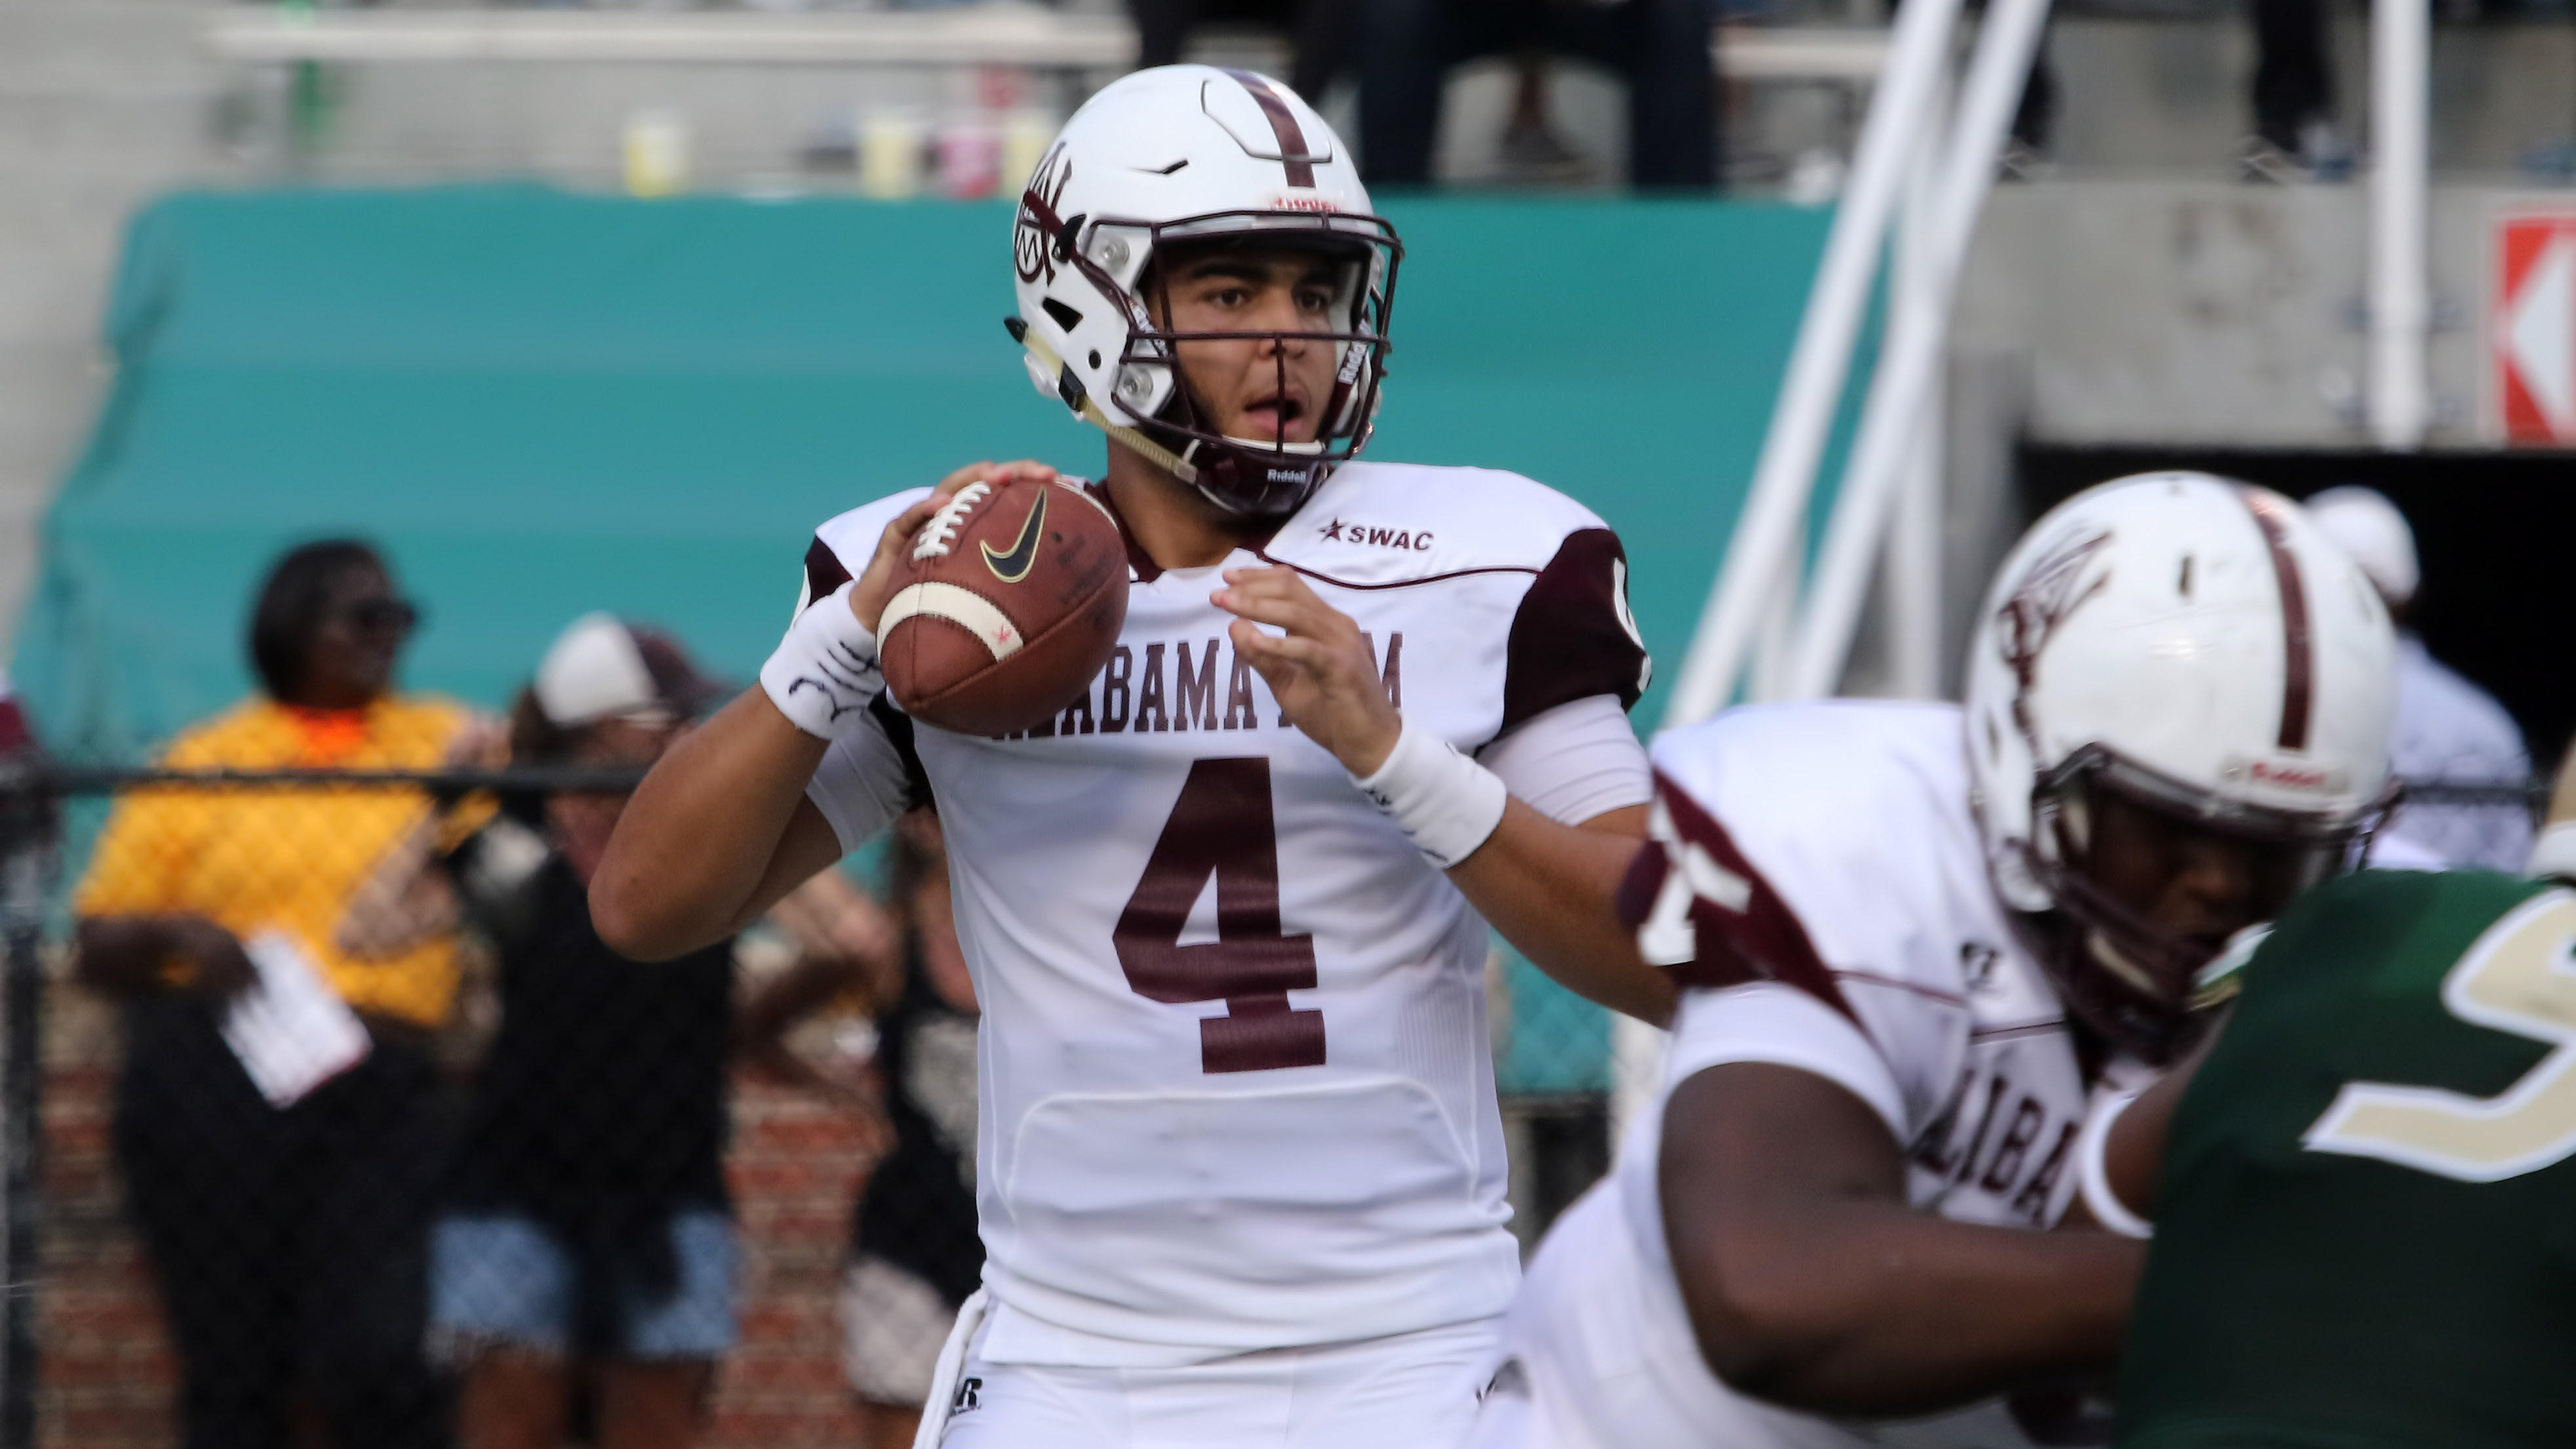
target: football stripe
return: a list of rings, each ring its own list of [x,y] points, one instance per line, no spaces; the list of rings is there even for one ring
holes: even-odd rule
[[[890,639],[897,624],[916,615],[945,619],[962,627],[984,643],[997,662],[1020,650],[1025,639],[999,606],[968,589],[944,582],[926,581],[906,586],[889,600],[879,620],[878,638]]]

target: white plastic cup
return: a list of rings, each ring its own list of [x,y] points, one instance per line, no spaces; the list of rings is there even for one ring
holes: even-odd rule
[[[939,193],[953,199],[971,199],[992,196],[999,183],[1001,155],[1000,137],[988,117],[972,114],[951,119],[939,129],[934,142]]]
[[[1002,124],[999,180],[1007,195],[1015,199],[1051,147],[1059,127],[1057,118],[1043,109],[1019,108],[1005,114]]]
[[[638,197],[659,197],[681,193],[688,185],[691,132],[685,117],[668,110],[646,110],[631,114],[625,123],[623,139],[624,178],[628,193]]]
[[[906,199],[918,196],[923,190],[925,155],[930,140],[929,125],[919,114],[905,109],[871,110],[861,115],[858,127],[859,189],[862,195],[878,199]]]

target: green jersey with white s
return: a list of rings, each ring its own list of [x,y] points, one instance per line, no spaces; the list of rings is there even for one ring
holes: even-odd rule
[[[2120,1383],[2118,1444],[2125,1449],[2493,1449],[2576,1445],[2576,964],[2576,892],[2559,883],[2480,872],[2365,872],[2319,888],[2294,905],[2246,963],[2233,1016],[2174,1114],[2158,1197],[2158,1220]]]

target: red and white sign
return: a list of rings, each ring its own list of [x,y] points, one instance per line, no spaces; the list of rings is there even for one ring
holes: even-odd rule
[[[2507,214],[2498,220],[2494,234],[2487,336],[2491,361],[2488,394],[2492,400],[2494,422],[2508,444],[2576,447],[2576,211]]]

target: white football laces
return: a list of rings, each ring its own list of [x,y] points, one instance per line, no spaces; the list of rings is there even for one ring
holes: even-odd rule
[[[979,481],[964,486],[938,509],[916,537],[912,557],[916,562],[947,555],[975,505],[991,493],[990,485]]]

